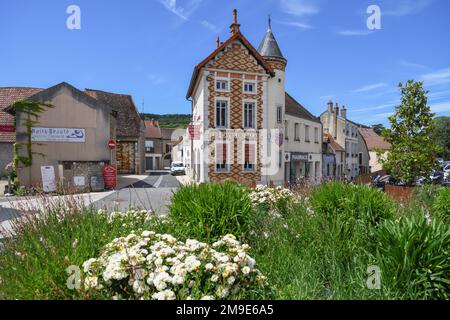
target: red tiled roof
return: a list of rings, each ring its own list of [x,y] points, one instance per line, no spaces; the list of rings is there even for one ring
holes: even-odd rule
[[[154,139],[159,139],[162,137],[160,128],[157,120],[146,120],[145,123],[146,130],[145,131],[145,138]]]
[[[332,136],[328,133],[325,133],[324,136],[324,141],[327,143],[329,143],[331,148],[336,152],[345,152],[345,150],[340,144],[336,142]]]
[[[4,127],[0,129],[0,142],[15,142],[15,132],[2,132],[5,131],[9,131],[10,127],[14,125],[14,117],[8,113],[5,112],[4,109],[19,100],[27,98],[43,90],[39,88],[19,87],[0,87],[0,127]],[[7,128],[8,130],[4,130]]]
[[[373,129],[369,128],[359,128],[360,133],[367,145],[367,148],[371,151],[375,149],[390,150],[391,150],[391,144],[386,141],[380,136],[376,133],[375,133]]]

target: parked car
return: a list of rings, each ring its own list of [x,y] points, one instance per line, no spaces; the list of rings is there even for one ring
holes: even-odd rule
[[[443,169],[444,176],[444,180],[450,180],[450,163],[446,164],[444,164]]]
[[[181,162],[175,161],[171,163],[170,173],[173,175],[184,175],[186,174],[186,170],[184,164]]]

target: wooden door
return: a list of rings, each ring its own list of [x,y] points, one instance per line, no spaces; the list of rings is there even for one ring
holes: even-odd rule
[[[119,142],[117,145],[117,155],[116,153],[117,161],[117,170],[119,174],[135,174],[135,142]]]

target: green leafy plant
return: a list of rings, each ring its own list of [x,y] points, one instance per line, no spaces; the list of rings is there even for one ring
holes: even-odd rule
[[[437,194],[436,198],[432,206],[432,214],[433,218],[437,218],[448,224],[450,224],[450,188],[441,188]]]
[[[392,146],[392,148],[385,158],[381,157],[380,160],[384,169],[396,178],[404,181],[409,185],[413,185],[417,177],[428,175],[435,165],[437,157],[441,150],[439,146],[433,142],[432,134],[434,129],[433,117],[434,115],[427,104],[427,92],[423,88],[423,83],[410,80],[404,85],[400,82],[399,86],[402,94],[401,105],[397,107],[394,115],[388,118],[392,127],[383,130],[382,135]]]
[[[32,127],[39,123],[40,116],[46,109],[50,108],[54,108],[54,106],[50,104],[37,101],[25,100],[20,100],[15,102],[12,106],[13,111],[16,115],[16,122],[17,120],[17,113],[25,116],[24,124],[26,128],[27,143],[15,143],[13,147],[14,149],[14,154],[13,158],[14,168],[18,169],[21,164],[25,167],[30,167],[32,164],[34,155],[38,155],[45,156],[41,153],[33,152],[32,147],[34,145],[43,145],[32,141]],[[26,147],[26,155],[20,155],[20,150],[24,147]]]
[[[407,299],[450,299],[450,227],[435,218],[429,223],[423,214],[417,216],[402,218],[398,221],[387,221],[380,226],[375,233],[377,241],[377,264],[381,267],[383,284],[400,293]]]
[[[188,185],[180,187],[178,191],[174,194],[170,208],[169,217],[177,232],[178,236],[192,237],[199,240],[204,241],[217,240],[218,238],[227,234],[234,234],[238,236],[248,233],[248,224],[252,216],[252,204],[246,187],[230,181],[219,184],[209,183],[198,185]]]

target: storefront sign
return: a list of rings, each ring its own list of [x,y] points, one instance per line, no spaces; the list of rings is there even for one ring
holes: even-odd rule
[[[103,176],[104,184],[105,189],[115,189],[117,184],[117,171],[115,167],[111,165],[105,165],[103,168],[102,172]]]
[[[292,153],[291,154],[291,160],[294,161],[308,161],[308,154]]]
[[[85,129],[75,128],[52,128],[32,127],[31,139],[35,142],[74,142],[81,143],[85,142],[86,135],[85,133]]]
[[[41,169],[42,182],[43,186],[43,191],[47,193],[56,191],[55,171],[53,166],[42,166]]]

